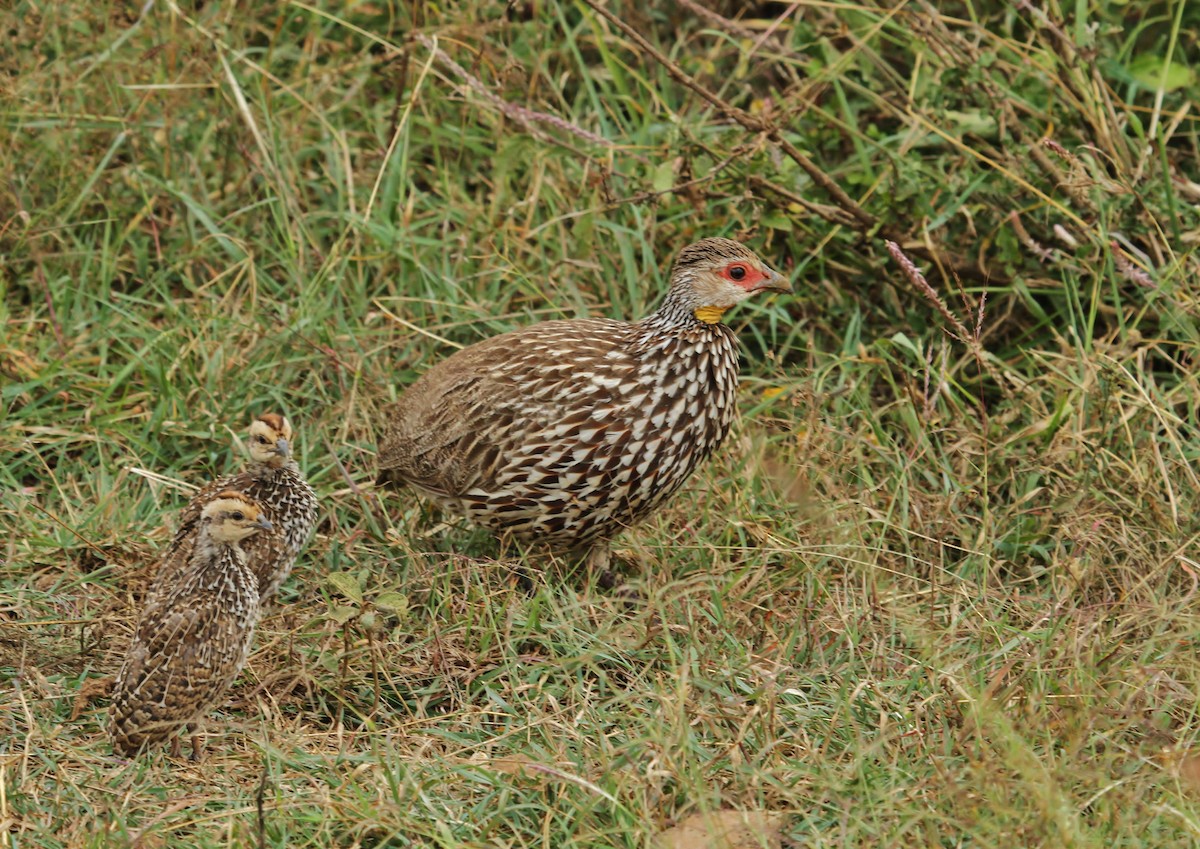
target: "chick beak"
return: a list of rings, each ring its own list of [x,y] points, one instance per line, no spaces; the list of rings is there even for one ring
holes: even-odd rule
[[[275,448],[275,453],[285,458],[290,455],[290,447],[287,439],[280,438],[276,441]]]
[[[263,530],[272,530],[273,524],[264,516],[260,515],[257,522],[257,526]]]
[[[789,293],[793,292],[793,288],[791,282],[784,276],[770,268],[764,265],[762,269],[765,278],[755,289],[755,291],[765,290]]]

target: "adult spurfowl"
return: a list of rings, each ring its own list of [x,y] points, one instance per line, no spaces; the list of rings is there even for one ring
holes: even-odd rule
[[[411,385],[387,411],[378,456],[381,483],[408,484],[443,505],[496,532],[563,548],[588,549],[588,566],[599,571],[608,567],[610,538],[656,511],[724,440],[735,414],[738,382],[738,358],[736,336],[720,320],[729,308],[760,292],[791,292],[791,284],[740,242],[710,237],[684,248],[675,262],[667,295],[657,311],[638,322],[598,319],[547,321],[474,344],[438,364]]]
[[[246,661],[260,611],[258,579],[249,568],[241,544],[251,536],[273,529],[258,504],[240,492],[220,492],[203,507],[188,560],[167,584],[152,594],[139,618],[134,636],[117,677],[110,712],[110,735],[115,753],[131,757],[147,747],[170,739],[173,754],[179,754],[178,730],[201,720],[221,700]],[[200,759],[201,750],[198,735],[193,734],[193,759]]]
[[[244,544],[248,564],[257,577],[260,601],[264,604],[273,597],[292,569],[299,552],[311,534],[317,518],[317,497],[292,456],[293,428],[286,418],[276,413],[266,413],[256,418],[249,426],[248,441],[250,462],[244,471],[223,477],[204,486],[181,511],[178,529],[162,560],[151,592],[172,584],[173,577],[187,562],[195,542],[200,518],[206,505],[225,491],[240,492],[257,502],[273,527],[271,531],[259,534]]]

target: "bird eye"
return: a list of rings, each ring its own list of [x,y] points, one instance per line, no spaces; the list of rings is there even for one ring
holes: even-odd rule
[[[745,278],[747,272],[744,266],[738,265],[733,265],[728,270],[728,275],[732,280],[739,281]]]
[[[241,521],[245,518],[244,514],[240,511],[236,511],[232,513],[232,518],[237,521]]]
[[[256,437],[256,441],[260,443],[267,443],[268,439],[265,437],[261,435],[260,435]]]

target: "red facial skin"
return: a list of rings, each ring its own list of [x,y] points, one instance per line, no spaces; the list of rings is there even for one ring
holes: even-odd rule
[[[758,268],[744,261],[737,261],[731,263],[721,270],[720,275],[731,282],[747,291],[752,291],[769,278]],[[746,273],[739,280],[732,275],[733,270],[739,268]]]

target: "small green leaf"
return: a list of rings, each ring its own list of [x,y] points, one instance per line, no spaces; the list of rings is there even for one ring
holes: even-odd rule
[[[672,160],[668,160],[661,163],[655,168],[652,181],[653,190],[657,192],[664,192],[670,189],[674,184],[674,166]]]
[[[760,219],[760,223],[775,230],[787,231],[792,229],[792,222],[789,216],[780,210],[771,210],[763,215]]]
[[[357,615],[358,611],[357,607],[346,605],[338,605],[331,608],[325,617],[339,624],[344,624]]]
[[[908,336],[901,332],[898,332],[891,337],[891,341],[896,347],[906,351],[918,359],[923,359],[920,350]]]
[[[1148,53],[1137,56],[1128,67],[1129,73],[1138,83],[1151,90],[1157,90],[1161,81],[1164,91],[1172,91],[1192,85],[1195,80],[1195,72],[1189,67],[1175,60],[1167,64],[1165,78],[1163,74],[1164,65],[1167,61],[1165,57]]]
[[[956,126],[959,131],[965,133],[971,133],[985,137],[990,137],[995,135],[997,131],[997,121],[994,116],[985,114],[978,110],[944,110],[943,115]]]
[[[376,598],[374,603],[376,607],[385,612],[398,615],[402,615],[407,612],[408,606],[408,600],[406,595],[398,592],[386,592],[381,594]]]
[[[363,598],[362,589],[355,575],[349,572],[336,571],[330,573],[325,577],[328,583],[343,596],[361,605]]]

